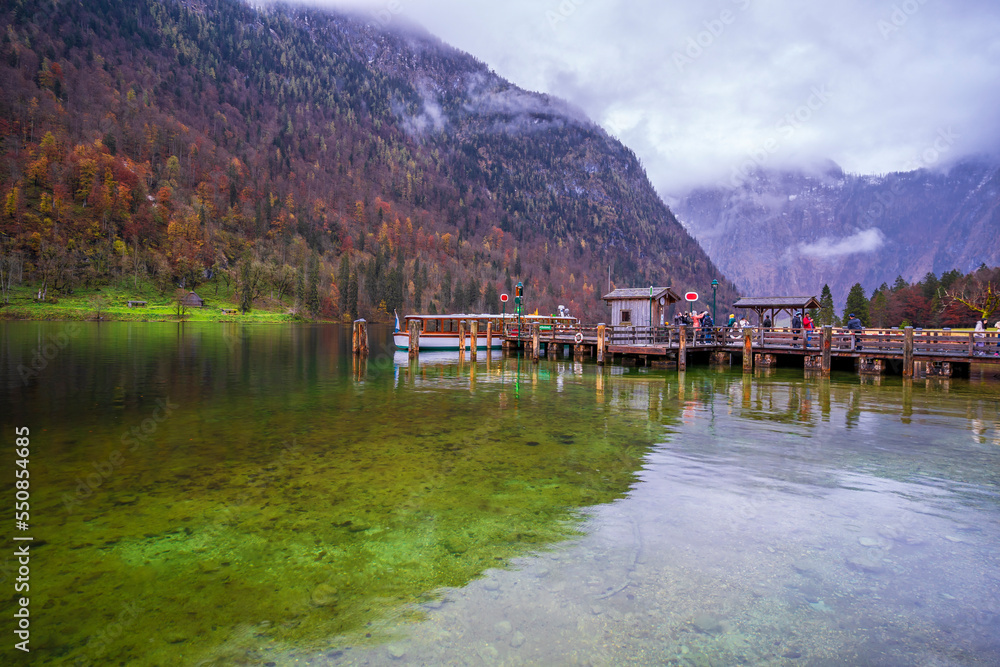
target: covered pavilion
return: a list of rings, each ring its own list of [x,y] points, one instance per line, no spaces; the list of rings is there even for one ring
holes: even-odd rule
[[[763,320],[765,312],[769,314],[773,327],[777,315],[784,312],[788,314],[789,319],[796,313],[801,313],[807,310],[820,308],[820,304],[816,296],[780,296],[776,297],[742,297],[733,304],[734,309],[751,310],[757,314],[757,323],[760,324]]]

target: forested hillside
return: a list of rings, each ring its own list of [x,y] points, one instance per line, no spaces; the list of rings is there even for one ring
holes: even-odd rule
[[[29,283],[39,299],[106,282],[155,290],[234,288],[246,305],[270,304],[328,317],[385,317],[393,311],[499,310],[498,293],[523,280],[530,308],[550,313],[560,303],[582,318],[601,317],[609,267],[616,286],[667,285],[709,293],[709,281],[719,277],[721,304],[736,294],[656,195],[634,154],[563,102],[514,88],[475,60],[414,29],[384,31],[357,18],[318,10],[278,6],[261,9],[233,0],[197,2],[17,0],[5,3],[0,17],[0,110],[3,290]]]

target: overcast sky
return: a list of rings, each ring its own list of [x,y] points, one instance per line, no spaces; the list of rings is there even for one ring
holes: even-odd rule
[[[315,0],[326,5],[360,8],[376,22],[411,19],[456,48],[469,52],[516,85],[568,99],[638,154],[660,194],[669,198],[694,185],[730,183],[748,168],[815,164],[827,157],[853,173],[877,173],[940,166],[969,153],[994,152],[1000,144],[1000,2],[996,0],[710,0],[705,3],[675,0],[344,0]]]

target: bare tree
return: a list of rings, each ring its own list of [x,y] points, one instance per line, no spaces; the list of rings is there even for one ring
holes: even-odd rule
[[[952,301],[960,303],[972,310],[978,312],[983,320],[988,320],[1000,307],[1000,290],[992,279],[983,280],[978,277],[973,277],[960,289],[949,290],[946,294]]]
[[[23,256],[21,252],[13,249],[12,245],[4,244],[0,248],[0,294],[2,294],[4,304],[9,304],[10,293],[14,280],[15,275],[20,276],[23,265]]]
[[[110,301],[108,297],[102,294],[96,294],[90,297],[89,302],[94,309],[97,321],[102,319],[102,312],[107,309],[110,304]]]

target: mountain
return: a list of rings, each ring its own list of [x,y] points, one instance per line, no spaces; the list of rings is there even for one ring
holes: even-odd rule
[[[824,283],[829,283],[839,309],[853,284],[860,282],[869,294],[883,283],[893,284],[897,276],[913,284],[932,272],[939,275],[953,269],[965,274],[983,265],[1000,265],[1000,165],[985,159],[969,159],[942,172],[925,169],[877,176],[850,175],[831,162],[813,171],[757,171],[736,187],[699,188],[671,204],[679,219],[745,295],[819,294]]]
[[[154,284],[162,291],[222,280],[250,298],[333,316],[385,317],[393,311],[498,308],[497,293],[523,280],[530,309],[553,312],[559,303],[588,320],[604,316],[609,269],[616,286],[664,284],[707,292],[712,278],[719,278],[722,303],[737,294],[654,191],[634,154],[565,102],[515,87],[472,58],[416,28],[326,10],[280,5],[254,7],[239,1],[14,0],[0,10],[0,135],[6,167],[1,173],[3,256],[21,265],[16,275],[44,290],[67,291],[114,281]]]

